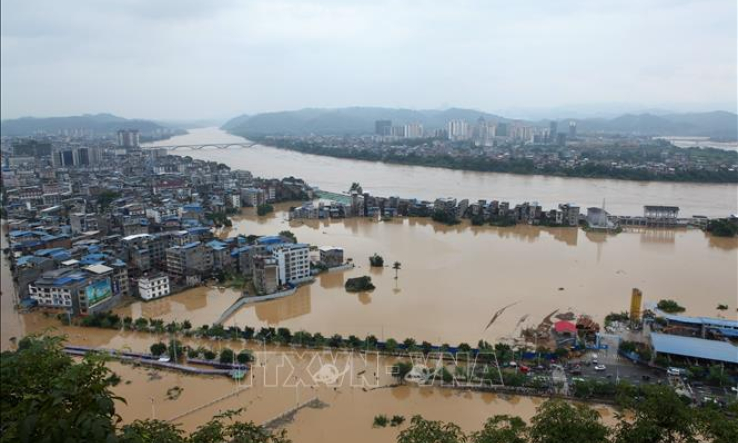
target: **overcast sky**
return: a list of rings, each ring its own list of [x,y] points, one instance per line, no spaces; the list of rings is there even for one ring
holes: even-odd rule
[[[735,109],[737,89],[737,0],[731,0],[384,1],[305,1],[265,0],[249,1],[131,0],[1,0],[1,109],[3,118],[109,112],[127,117],[158,118],[223,118],[239,114],[309,107],[333,107],[357,105],[419,108],[464,107],[511,113],[565,106],[593,109],[637,106],[684,110]]]

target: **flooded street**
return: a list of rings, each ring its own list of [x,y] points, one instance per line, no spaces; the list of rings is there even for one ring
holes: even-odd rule
[[[702,215],[720,217],[738,212],[738,187],[734,184],[718,184],[643,182],[617,180],[572,178],[465,171],[369,162],[312,155],[264,146],[256,146],[251,148],[209,149],[198,150],[182,149],[173,151],[174,154],[224,163],[232,168],[249,170],[256,176],[275,178],[294,176],[302,178],[309,184],[328,191],[339,192],[347,190],[352,182],[360,182],[366,192],[380,196],[395,196],[433,200],[438,197],[447,197],[509,201],[513,204],[536,201],[545,208],[552,208],[561,203],[571,202],[579,204],[585,213],[588,206],[601,206],[604,199],[608,212],[617,215],[643,215],[643,205],[672,205],[681,207],[680,216]],[[217,128],[191,129],[188,134],[155,143],[162,146],[213,143],[244,142],[243,138],[231,135]]]

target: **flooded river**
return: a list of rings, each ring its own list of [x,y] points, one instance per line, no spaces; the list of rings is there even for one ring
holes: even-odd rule
[[[178,150],[173,153],[225,163],[232,168],[250,170],[254,175],[271,178],[279,178],[292,175],[305,179],[308,183],[328,191],[338,192],[347,190],[352,182],[360,181],[365,191],[381,196],[399,196],[407,198],[433,199],[446,196],[471,199],[504,200],[516,203],[536,201],[546,208],[552,208],[560,203],[575,202],[583,208],[590,206],[601,206],[604,199],[608,211],[617,215],[643,215],[642,205],[672,205],[681,207],[680,216],[703,215],[721,217],[738,212],[738,187],[733,184],[720,185],[712,184],[649,182],[533,176],[453,170],[446,169],[408,166],[317,156],[263,146],[249,148]],[[217,128],[191,129],[189,134],[158,142],[157,145],[240,142],[243,138],[228,134]]]
[[[121,382],[113,389],[116,394],[126,399],[126,403],[117,403],[116,407],[125,424],[137,419],[155,418],[174,421],[187,431],[192,431],[221,412],[243,408],[240,418],[260,424],[269,421],[284,411],[312,399],[320,401],[317,405],[302,409],[291,419],[281,424],[295,443],[340,442],[394,442],[399,428],[374,429],[371,424],[375,415],[403,415],[408,421],[412,415],[419,414],[429,419],[454,421],[467,431],[480,429],[487,417],[497,414],[510,414],[529,419],[543,400],[538,398],[409,386],[390,386],[395,382],[386,371],[375,370],[385,368],[393,361],[368,361],[365,367],[376,379],[369,389],[353,387],[347,382],[334,386],[318,386],[291,381],[290,374],[307,374],[302,370],[311,359],[311,352],[295,354],[295,350],[249,344],[257,359],[250,378],[239,383],[223,377],[204,377],[149,369],[111,361],[108,366],[121,377]],[[52,316],[46,316],[40,313],[18,314],[12,306],[12,291],[7,264],[3,258],[2,273],[2,350],[14,347],[11,338],[42,331],[65,335],[71,344],[146,352],[151,344],[163,338],[154,334],[63,326]],[[196,290],[167,299],[175,312],[194,295],[207,299],[206,307],[215,298],[225,296],[219,292]],[[237,342],[183,339],[184,344],[209,348],[217,351],[225,346],[238,350],[243,344]],[[606,423],[613,423],[615,411],[603,406],[596,406]],[[147,311],[146,305],[137,304],[127,309]],[[181,393],[173,399],[170,394],[174,388],[181,388]],[[360,367],[352,367],[352,374],[358,377],[361,373]],[[283,352],[292,363],[285,366]],[[295,372],[284,370],[294,366]],[[337,366],[343,360],[339,355]]]
[[[728,304],[727,317],[736,318],[738,239],[713,238],[698,230],[628,230],[617,235],[594,234],[570,228],[441,226],[426,219],[399,219],[387,222],[359,219],[287,222],[287,205],[276,205],[276,212],[260,218],[247,208],[224,235],[268,235],[289,228],[302,242],[343,247],[356,264],[353,270],[324,274],[288,298],[243,307],[227,323],[257,327],[268,325],[332,334],[404,338],[451,344],[516,338],[523,327],[536,325],[555,310],[589,314],[599,321],[609,312],[627,310],[632,287],[640,288],[648,302],[670,297],[688,308],[687,315],[717,315],[717,304]],[[643,203],[677,204],[690,211],[717,215],[735,211],[734,188],[708,185],[635,183],[486,174],[366,163],[303,155],[261,146],[255,149],[187,152],[269,177],[295,175],[328,190],[344,190],[351,181],[360,180],[370,192],[430,198],[440,195],[509,199],[515,201],[537,199],[546,205],[573,199],[582,204],[599,204],[606,196],[609,210],[638,214]],[[294,442],[351,441],[362,442],[395,441],[396,428],[371,429],[372,418],[378,414],[413,416],[455,421],[466,430],[479,429],[487,416],[506,413],[531,418],[540,399],[454,391],[436,388],[388,387],[392,380],[386,373],[378,374],[381,389],[368,390],[346,387],[266,387],[258,383],[224,400],[175,420],[190,431],[224,409],[246,407],[243,417],[262,423],[299,402],[317,396],[323,407],[303,409],[285,426]],[[125,422],[153,416],[169,419],[244,387],[225,378],[197,377],[109,363],[124,379],[114,390],[129,402],[118,406]],[[19,314],[13,308],[11,278],[3,256],[2,275],[2,350],[13,346],[12,338],[54,327],[75,344],[142,351],[161,338],[150,334],[60,326],[57,320],[39,313]],[[241,295],[232,290],[202,287],[148,303],[135,301],[117,309],[118,314],[190,321],[196,326],[213,322]],[[377,288],[370,293],[349,294],[342,288],[347,278],[369,274]],[[396,280],[392,268],[369,269],[368,257],[377,252],[390,264],[398,260],[402,265]],[[257,363],[254,376],[257,381],[279,362],[260,356],[256,345]],[[238,344],[200,340],[187,343],[217,349]],[[191,133],[205,141],[223,132],[209,129]],[[177,400],[167,400],[167,391],[176,386],[184,388]],[[495,312],[509,306],[486,331],[485,327]],[[612,420],[612,410],[602,408],[607,420]]]

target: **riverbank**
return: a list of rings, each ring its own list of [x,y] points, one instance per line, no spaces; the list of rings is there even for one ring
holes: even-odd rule
[[[533,201],[544,207],[554,207],[563,201],[577,203],[583,208],[591,206],[601,207],[604,199],[608,212],[626,215],[643,215],[643,204],[680,206],[682,216],[700,215],[719,217],[738,212],[738,188],[734,185],[720,185],[569,178],[532,175],[528,176],[502,173],[476,172],[330,158],[257,145],[250,148],[190,151],[174,150],[171,154],[224,163],[233,169],[245,169],[260,177],[277,177],[296,175],[320,189],[347,190],[354,181],[362,183],[364,190],[374,195],[400,195],[429,200],[442,196],[474,201],[480,199],[518,202]],[[186,145],[210,143],[247,142],[242,138],[231,135],[217,128],[192,129],[189,134],[160,144],[179,144]]]
[[[738,171],[726,169],[706,170],[702,168],[694,168],[687,170],[672,169],[669,173],[662,171],[656,172],[645,168],[635,167],[625,168],[602,163],[595,164],[589,163],[571,167],[557,166],[553,164],[537,165],[530,158],[507,159],[503,160],[482,155],[417,155],[413,153],[397,153],[389,146],[384,149],[366,149],[342,147],[324,146],[291,138],[267,137],[246,134],[232,133],[232,135],[247,138],[258,143],[279,149],[285,149],[307,154],[362,161],[471,171],[545,176],[638,181],[702,183],[713,184],[738,183]],[[715,149],[715,155],[738,158],[734,152]],[[612,157],[613,163],[620,158]]]

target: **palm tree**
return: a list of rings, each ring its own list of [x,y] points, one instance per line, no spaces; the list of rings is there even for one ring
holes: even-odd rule
[[[401,263],[397,261],[393,263],[393,269],[395,270],[396,276],[395,274],[395,279],[399,278],[398,277],[398,272],[401,268]]]

